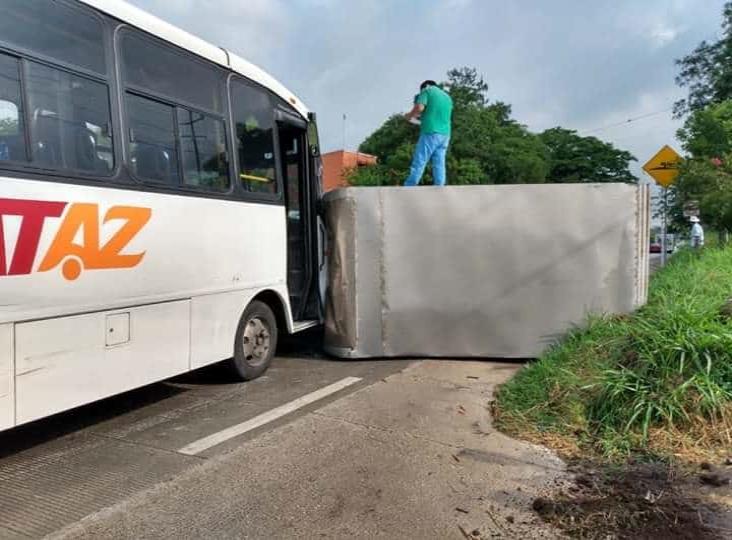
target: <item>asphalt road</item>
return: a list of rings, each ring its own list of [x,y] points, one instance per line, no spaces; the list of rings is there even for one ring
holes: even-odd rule
[[[52,536],[53,540],[224,538],[390,538],[426,539],[553,538],[557,535],[532,511],[533,500],[564,479],[564,464],[548,450],[508,438],[493,428],[489,404],[496,386],[514,374],[520,365],[503,363],[441,360],[424,360],[410,363],[402,370],[372,382],[255,437],[235,443],[229,452],[218,454],[160,484],[90,516]]]
[[[308,356],[280,356],[263,377],[245,384],[232,382],[228,372],[218,365],[96,403],[0,434],[0,539],[37,538],[49,534],[186,471],[249,440],[405,367],[406,361],[346,362]],[[187,445],[252,419],[308,394],[348,378],[348,385],[266,424],[225,440],[193,455],[181,452]]]
[[[661,254],[657,254],[653,253],[655,254],[650,254],[649,261],[650,272],[652,273],[661,268],[661,264],[662,258]],[[668,254],[669,258],[672,254]]]
[[[531,502],[553,483],[563,481],[564,464],[545,449],[510,439],[493,428],[489,405],[496,387],[519,370],[522,364],[439,360],[340,361],[303,355],[278,357],[265,376],[245,384],[232,383],[227,371],[216,366],[154,385],[0,434],[0,540],[49,537],[53,539],[320,538],[482,538],[499,537],[552,538],[556,535],[532,513]]]

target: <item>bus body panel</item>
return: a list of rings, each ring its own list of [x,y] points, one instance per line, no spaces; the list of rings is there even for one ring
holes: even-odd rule
[[[269,289],[286,290],[286,223],[282,206],[70,184],[0,177],[0,213],[2,217],[7,271],[0,278],[0,323],[20,321],[111,309],[226,292]],[[40,236],[34,243],[31,227],[42,221]],[[57,205],[49,210],[48,203]]]
[[[256,289],[237,291],[194,297],[191,301],[191,369],[196,369],[233,356],[234,352],[234,337],[244,308],[248,305],[260,291]],[[283,286],[270,288],[278,295],[282,304],[286,306],[287,289]],[[292,331],[293,325],[289,310],[285,310],[288,327],[279,329]]]
[[[274,291],[281,299],[289,330],[293,327],[286,286],[286,224],[283,206],[24,179],[0,178],[1,253],[5,263],[0,270],[0,320],[7,323],[0,325],[0,430],[24,423],[231,357],[239,318],[249,302],[262,291]]]
[[[67,34],[88,30],[90,47],[105,48],[105,60],[96,64],[67,50],[50,51],[40,43],[2,41],[3,82],[0,110],[17,129],[0,135],[0,183],[0,431],[234,356],[235,335],[242,314],[252,300],[264,292],[277,317],[280,332],[294,332],[322,317],[312,295],[320,258],[310,225],[319,191],[312,191],[309,162],[299,162],[300,176],[289,175],[290,156],[280,145],[280,134],[286,133],[304,149],[317,142],[314,115],[276,79],[254,65],[119,0],[61,0],[49,14]],[[119,31],[141,34],[151,54],[175,53],[182,60],[177,73],[157,72],[155,82],[126,79],[125,57]],[[188,70],[206,64],[219,75],[218,82],[189,82],[219,92],[218,107],[194,92],[177,92],[159,79],[176,77],[177,85],[189,84]],[[255,83],[246,98],[232,98],[232,72]],[[307,221],[289,219],[286,204],[307,216]],[[258,119],[271,115],[278,119],[270,129],[267,121],[257,131]],[[203,132],[193,131],[194,120],[202,123]],[[308,276],[302,285],[294,278]],[[218,163],[223,152],[228,163]]]
[[[176,375],[189,370],[189,336],[190,300],[144,306],[121,311],[95,313],[16,324],[16,408],[17,424],[21,424]],[[126,333],[119,321],[129,321]],[[118,340],[114,332],[125,334]]]
[[[14,426],[15,422],[14,370],[13,325],[11,324],[0,325],[0,431]]]

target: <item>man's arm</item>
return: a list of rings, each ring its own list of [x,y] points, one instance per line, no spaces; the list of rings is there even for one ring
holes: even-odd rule
[[[411,111],[405,115],[406,120],[412,120],[413,118],[417,118],[421,115],[425,108],[425,105],[418,103],[416,103]]]

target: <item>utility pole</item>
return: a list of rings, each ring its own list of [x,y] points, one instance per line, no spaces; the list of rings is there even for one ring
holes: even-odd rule
[[[662,266],[665,266],[667,259],[667,211],[668,213],[667,202],[668,188],[664,187],[663,190],[663,205],[662,228],[662,233],[661,252],[662,250],[661,262]]]
[[[346,125],[347,117],[346,113],[343,113],[343,143],[342,148],[345,152],[347,150],[346,145]]]
[[[680,155],[667,145],[664,145],[642,168],[645,172],[654,179],[657,184],[663,189],[663,212],[662,221],[661,262],[664,266],[667,259],[667,237],[668,189],[675,181],[679,173],[679,165],[683,160]]]

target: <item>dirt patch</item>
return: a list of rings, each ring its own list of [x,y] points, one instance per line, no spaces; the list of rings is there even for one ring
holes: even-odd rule
[[[639,464],[615,468],[584,462],[575,462],[570,469],[575,476],[571,485],[548,496],[535,499],[532,508],[543,520],[556,526],[571,537],[583,538],[622,539],[723,539],[732,537],[730,508],[706,500],[701,488],[710,471],[684,472],[662,464]],[[728,482],[714,488],[732,495]],[[721,469],[713,473],[725,479],[729,471]]]

